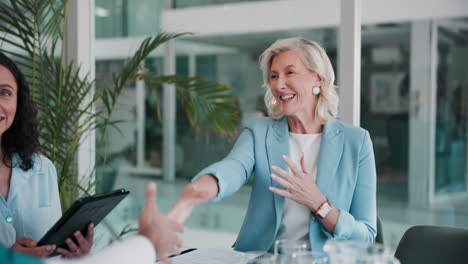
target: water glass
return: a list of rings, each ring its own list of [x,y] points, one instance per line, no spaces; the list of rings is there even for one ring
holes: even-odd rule
[[[290,256],[294,253],[297,253],[307,251],[308,247],[307,243],[305,241],[299,240],[276,240],[274,246],[274,255],[285,255]]]

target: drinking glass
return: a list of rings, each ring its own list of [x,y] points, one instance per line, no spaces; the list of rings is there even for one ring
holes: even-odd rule
[[[307,251],[308,247],[307,243],[305,241],[299,240],[276,240],[274,246],[274,255],[286,255],[290,256],[294,253],[303,252],[303,251]]]

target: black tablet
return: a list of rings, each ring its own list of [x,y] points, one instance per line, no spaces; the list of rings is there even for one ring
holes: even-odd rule
[[[80,199],[74,202],[70,208],[66,212],[51,228],[42,238],[38,243],[39,246],[43,245],[52,244],[62,248],[69,248],[65,242],[66,238],[70,237],[72,239],[76,242],[73,233],[78,230],[86,237],[89,223],[93,222],[95,226],[117,206],[130,192],[124,189],[120,189],[108,193],[98,194]],[[50,256],[58,255],[58,253],[54,253]]]

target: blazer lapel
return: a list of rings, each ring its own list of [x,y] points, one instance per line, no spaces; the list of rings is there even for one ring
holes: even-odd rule
[[[283,118],[274,122],[272,126],[268,129],[266,137],[266,141],[268,161],[268,169],[270,173],[268,176],[271,182],[271,186],[282,189],[285,189],[270,177],[271,172],[272,174],[271,166],[274,165],[279,167],[287,171],[288,169],[287,164],[282,160],[282,155],[286,155],[289,156],[289,135],[287,119],[288,118],[284,117]],[[284,202],[284,197],[272,193],[274,200],[276,216],[276,229],[277,231],[281,222],[282,215]]]
[[[317,185],[323,194],[328,197],[330,187],[332,183],[338,181],[338,175],[336,175],[337,169],[340,162],[343,149],[343,145],[344,137],[342,128],[340,123],[331,121],[325,124],[324,126],[322,139],[320,147],[319,157],[317,171]]]

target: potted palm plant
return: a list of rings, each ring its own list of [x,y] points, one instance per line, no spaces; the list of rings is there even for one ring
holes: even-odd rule
[[[153,51],[169,40],[179,37],[185,34],[162,33],[145,39],[134,54],[125,61],[119,73],[114,76],[111,84],[94,93],[91,102],[84,100],[92,89],[95,82],[87,76],[81,79],[80,67],[73,62],[67,62],[65,58],[64,45],[65,37],[68,0],[10,0],[0,2],[0,51],[10,55],[23,70],[30,84],[34,100],[38,106],[40,127],[41,153],[46,156],[56,165],[59,178],[59,188],[63,210],[67,209],[82,191],[87,191],[93,186],[93,182],[81,183],[77,174],[75,160],[78,147],[87,132],[98,128],[105,132],[97,135],[105,135],[107,130],[116,125],[111,116],[127,82],[138,80],[144,80],[151,92],[159,109],[161,84],[174,84],[179,101],[183,106],[188,119],[195,128],[203,127],[216,134],[228,135],[235,133],[239,120],[237,101],[230,88],[213,81],[208,81],[201,77],[161,76],[139,69],[142,62]],[[97,145],[104,139],[97,138]],[[159,114],[159,110],[155,114],[155,119]]]

